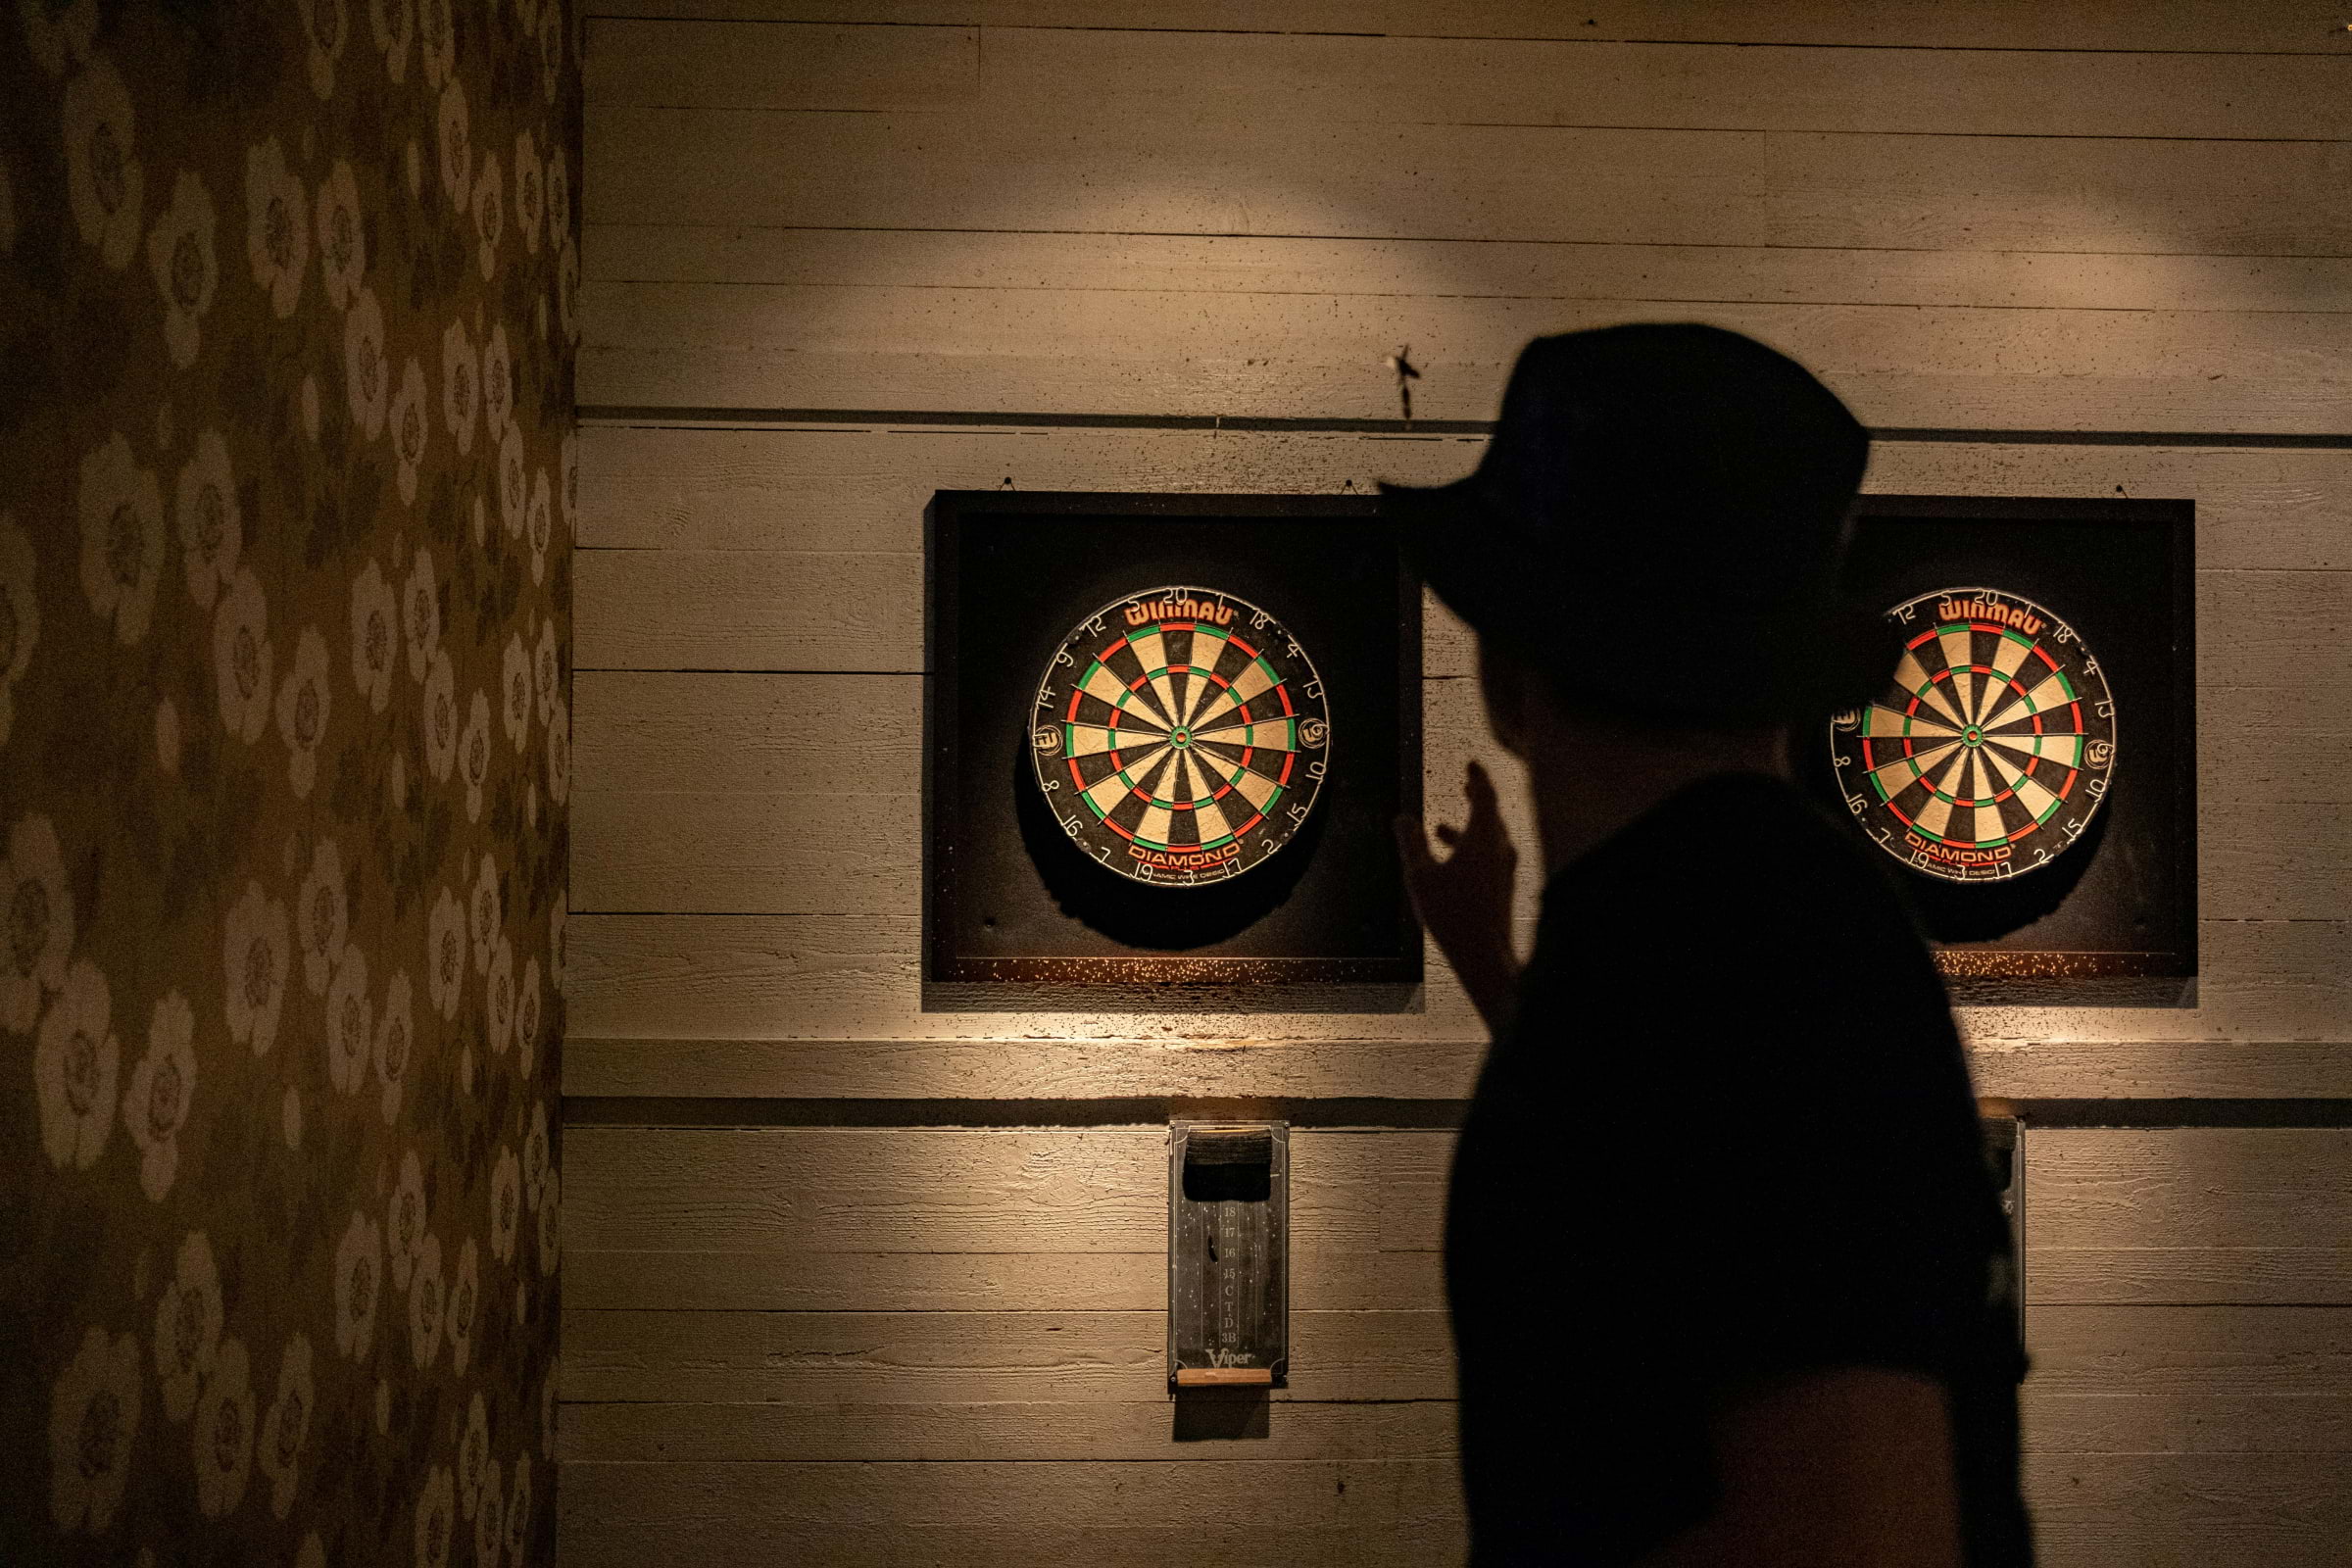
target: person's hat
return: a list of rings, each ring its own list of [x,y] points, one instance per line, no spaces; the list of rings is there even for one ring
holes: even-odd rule
[[[1521,353],[1508,381],[1493,440],[1475,472],[1439,488],[1383,484],[1384,514],[1399,519],[1408,548],[1437,596],[1483,637],[1550,676],[1570,696],[1635,720],[1738,725],[1818,717],[1863,701],[1886,674],[1881,619],[1846,599],[1840,579],[1850,508],[1867,462],[1868,434],[1834,394],[1796,362],[1740,333],[1695,323],[1638,323],[1537,338]]]

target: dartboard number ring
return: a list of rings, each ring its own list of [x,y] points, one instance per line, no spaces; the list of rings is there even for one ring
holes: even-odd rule
[[[2075,847],[2110,792],[2116,750],[2116,705],[2099,662],[2073,627],[2043,606],[2012,593],[1985,587],[1951,587],[1920,595],[1886,611],[1891,675],[1877,701],[1834,716],[1828,737],[1838,785],[1852,817],[1881,848],[1923,875],[1963,883],[2002,879],[2044,867]]]
[[[1284,625],[1255,605],[1216,589],[1179,585],[1149,588],[1105,607],[1074,627],[1049,661],[1034,705],[1029,746],[1036,783],[1067,835],[1081,851],[1123,878],[1157,886],[1200,886],[1242,875],[1263,863],[1304,828],[1328,774],[1333,737],[1324,685],[1304,649]]]

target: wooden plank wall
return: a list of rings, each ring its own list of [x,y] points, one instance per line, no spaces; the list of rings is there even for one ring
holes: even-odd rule
[[[1751,330],[1807,358],[1883,434],[1869,483],[1877,490],[2197,500],[2203,987],[2184,1010],[1974,1008],[1963,1017],[1982,1090],[2096,1122],[2087,1101],[2190,1123],[2246,1101],[2296,1102],[2254,1126],[2050,1127],[2030,1133],[2031,1476],[2051,1565],[2340,1563],[2352,1544],[2352,1132],[2327,1125],[2352,1097],[2352,34],[2317,4],[2132,4],[1447,0],[594,0],[587,46],[586,263],[568,970],[564,1563],[588,1568],[666,1559],[1106,1564],[1441,1561],[1458,1548],[1447,1348],[1433,1251],[1449,1132],[1483,1042],[1441,965],[1416,1011],[1266,1012],[1243,993],[1153,1013],[1075,993],[1048,1011],[925,1011],[916,967],[923,502],[934,488],[1342,491],[1466,470],[1515,347],[1533,332],[1635,317],[1702,318]],[[1295,1116],[1296,1376],[1253,1437],[1178,1442],[1158,1364],[1164,1170],[1154,1119],[1172,1106],[1239,1102]],[[1433,606],[1427,628],[1428,789],[1446,799],[1484,737],[1460,629]],[[1425,372],[1406,431],[1382,359],[1407,342]]]
[[[1294,1375],[1256,1442],[1175,1442],[1161,1360],[1166,1170],[1158,1129],[596,1128],[569,1130],[564,1505],[567,1563],[643,1564],[667,1551],[733,1561],[788,1547],[821,1562],[1431,1562],[1459,1541],[1451,1474],[1450,1374],[1437,1251],[1448,1132],[1331,1130],[1294,1133]],[[2032,1135],[2030,1470],[2050,1564],[2341,1563],[2352,1518],[2341,1479],[2352,1458],[2352,1131],[2046,1131]]]

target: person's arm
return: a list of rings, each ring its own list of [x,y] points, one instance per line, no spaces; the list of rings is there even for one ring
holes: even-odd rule
[[[1464,781],[1470,815],[1461,828],[1440,822],[1433,832],[1450,853],[1443,862],[1434,858],[1421,820],[1399,816],[1395,825],[1407,886],[1425,927],[1448,960],[1470,1000],[1497,1039],[1508,1030],[1515,1009],[1521,965],[1511,938],[1511,910],[1517,853],[1503,824],[1493,782],[1479,761],[1469,761]]]
[[[1671,1538],[1640,1561],[1640,1568],[1959,1568],[1962,1558],[1948,1396],[1942,1385],[1922,1373],[1870,1366],[1841,1366],[1791,1374],[1744,1392],[1721,1408],[1710,1429],[1722,1498],[1714,1514]]]

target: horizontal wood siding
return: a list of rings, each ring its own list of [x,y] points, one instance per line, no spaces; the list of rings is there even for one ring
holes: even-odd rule
[[[2341,312],[2348,267],[2338,258],[2021,251],[1898,251],[1761,246],[1395,239],[1361,240],[1286,236],[776,228],[614,220],[587,229],[588,267],[603,281],[858,288],[1152,292],[1166,295],[1291,297],[1388,296],[1403,305],[1417,285],[1442,274],[1464,300],[1649,300],[1690,304],[1793,304],[2129,312]]]
[[[918,959],[919,921],[913,915],[580,915],[569,923],[567,990],[579,1038],[817,1041],[1002,1040],[997,1056],[1010,1083],[1024,1041],[1163,1039],[1189,1045],[1335,1040],[1483,1044],[1485,1035],[1436,954],[1422,1005],[1408,1011],[1265,1011],[1245,993],[1205,989],[1194,1003],[1158,1002],[1140,1011],[1132,997],[1073,989],[1057,1010],[980,1011],[923,1010]],[[2010,1041],[2291,1041],[2341,1017],[2352,1001],[2352,921],[2250,920],[2203,921],[2200,936],[2207,972],[2195,1008],[2146,1010],[2001,1007],[1963,1009],[1962,1018],[1980,1049]],[[2159,1063],[2147,1062],[2145,1089],[2169,1099]],[[2341,1077],[2312,1080],[2305,1093],[2341,1092]],[[1320,1086],[1326,1095],[1350,1096],[1357,1087],[1343,1078]],[[2184,1053],[2184,1091],[2195,1079],[2196,1054]],[[2328,1053],[2305,1053],[2314,1065],[2331,1059]],[[782,1078],[767,1093],[788,1092]]]
[[[834,1290],[823,1280],[792,1280],[785,1259],[808,1253],[909,1256],[1165,1254],[1165,1156],[1158,1129],[574,1128],[567,1137],[566,1250],[575,1265],[567,1306],[641,1307],[660,1303],[605,1298],[608,1260],[644,1254],[738,1254],[743,1265],[794,1292]],[[2336,1129],[2044,1129],[2029,1134],[2034,1301],[2060,1304],[2133,1304],[2067,1260],[2075,1250],[2188,1255],[2210,1265],[2286,1250],[2319,1260],[2352,1257],[2352,1131]],[[1439,1244],[1443,1185],[1453,1140],[1451,1132],[1294,1130],[1292,1201],[1298,1257],[1434,1252]],[[1161,1304],[1164,1281],[1123,1282],[1108,1275],[1065,1305],[1144,1310]],[[2292,1304],[2253,1277],[2213,1287],[2202,1304]],[[1307,1306],[1319,1304],[1313,1272],[1300,1268],[1298,1300]],[[1436,1301],[1418,1297],[1382,1305],[1429,1307]]]
[[[1144,1013],[1121,994],[1068,992],[1019,1011],[927,1008],[917,969],[924,504],[936,488],[1348,492],[1466,472],[1481,436],[1402,427],[1387,356],[1410,344],[1421,420],[1487,420],[1514,351],[1531,333],[1638,317],[1721,320],[1799,353],[1883,431],[1868,483],[1878,491],[2196,500],[2203,982],[2188,1009],[1977,1008],[1963,1014],[1980,1092],[2031,1101],[2352,1097],[2352,47],[2338,13],[2313,4],[1602,0],[1571,10],[1532,0],[593,0],[588,33],[583,320],[565,1091],[598,1113],[567,1125],[561,1562],[574,1568],[667,1560],[1008,1564],[1444,1563],[1460,1557],[1450,1360],[1437,1253],[1451,1104],[1469,1094],[1485,1035],[1440,960],[1415,1000],[1342,993],[1314,1013],[1236,991]],[[2274,1127],[2031,1133],[2029,1477],[2051,1568],[2339,1564],[2352,1534],[2352,1132]],[[1169,1406],[1161,1378],[1165,1166],[1155,1106],[1239,1102],[1369,1122],[1409,1102],[1422,1125],[1294,1130],[1294,1377],[1239,1434],[1204,1439]],[[1474,756],[1498,770],[1523,839],[1516,769],[1484,732],[1464,630],[1433,603],[1425,620],[1426,790],[1443,804]],[[1027,1104],[1055,1127],[703,1125],[736,1100],[754,1123],[906,1101],[933,1123]],[[840,772],[841,714],[859,718],[856,779]]]
[[[1481,38],[1292,36],[1106,28],[848,27],[612,19],[591,39],[591,281],[582,394],[592,404],[1367,416],[1392,405],[1381,358],[1399,340],[1422,345],[1424,416],[1483,417],[1515,347],[1531,332],[1642,315],[1701,313],[1783,344],[1812,363],[1875,424],[1998,428],[2329,430],[2340,428],[2345,237],[2327,196],[2345,172],[2344,59],[2137,52],[1900,51]]]
[[[1488,418],[1516,349],[1534,334],[1641,318],[1699,317],[1760,337],[1813,365],[1866,421],[1878,426],[2008,429],[2333,432],[2343,421],[2342,355],[2352,343],[2352,316],[2311,309],[2235,315],[2197,311],[1749,303],[1727,282],[1677,298],[1644,292],[1508,300],[1434,271],[1416,280],[1421,300],[1375,294],[1255,294],[1240,291],[612,281],[599,288],[583,364],[583,393],[609,405],[947,410],[1265,417],[1311,406],[1353,418],[1394,416],[1398,404],[1383,360],[1397,342],[1419,345],[1415,412],[1422,418]]]
[[[575,656],[581,669],[919,673],[922,666],[922,570],[919,553],[662,550],[578,551],[575,593],[584,609],[610,612],[597,630],[579,633]],[[2325,689],[2352,675],[2352,649],[2339,636],[2352,614],[2352,574],[2328,568],[2206,569],[2198,573],[2200,682],[2221,690],[2292,683]],[[1433,604],[1425,630],[1424,672],[1432,678],[1472,674],[1475,651],[1459,623]]]
[[[974,105],[960,112],[596,105],[587,125],[588,220],[837,228],[1014,229],[1703,245],[2340,256],[2351,216],[2320,200],[2343,163],[2339,142],[2228,139],[2157,142],[2130,135],[1999,137],[1897,132],[1440,123],[1304,119],[1281,127],[1167,106]],[[704,156],[675,160],[666,147],[695,144]],[[864,177],[878,164],[897,177]]]
[[[894,427],[878,423],[805,429],[721,429],[605,425],[583,431],[579,543],[586,550],[909,554],[920,552],[923,507],[938,488],[1314,492],[1366,491],[1376,480],[1438,483],[1468,471],[1484,451],[1485,437],[1249,431]],[[2340,452],[1978,442],[1881,442],[1872,453],[1866,491],[2038,496],[2194,498],[2199,504],[2199,564],[2211,570],[2341,570],[2352,566],[2352,457]]]
[[[587,1562],[651,1539],[656,1515],[715,1551],[833,1553],[834,1510],[860,1496],[951,1511],[1009,1466],[1039,1467],[1072,1488],[1105,1464],[1136,1479],[1069,1526],[1131,1536],[1101,1550],[1142,1552],[1153,1538],[1148,1498],[1200,1497],[1244,1467],[1281,1497],[1363,1467],[1414,1497],[1423,1549],[1453,1526],[1451,1375],[1437,1253],[1448,1132],[1294,1132],[1295,1372],[1252,1439],[1180,1442],[1163,1387],[1165,1169],[1160,1129],[573,1128],[566,1137],[565,1515]],[[2352,1458],[2352,1132],[2287,1130],[2045,1131],[2029,1135],[2030,1292],[2029,1473],[2053,1561],[2320,1561],[2340,1521],[2317,1481]],[[2195,1482],[2202,1507],[2147,1504],[2149,1475]],[[920,1521],[973,1530],[986,1556],[985,1512]],[[2100,1556],[2113,1530],[2157,1556]],[[1146,1479],[1151,1460],[1179,1463],[1192,1478]],[[2230,1558],[2243,1540],[2284,1556]]]
[[[607,19],[598,22],[587,83],[599,107],[968,112],[1063,117],[1110,108],[1134,117],[1264,122],[1275,105],[1285,125],[1319,122],[1719,129],[1891,134],[2307,141],[2352,139],[2342,57],[2225,58],[2148,51],[2010,53],[1908,51],[1857,73],[1855,53],[1819,47],[1635,42],[1592,47],[1578,40],[1069,28],[988,30],[984,57],[981,27],[739,26],[706,21]]]
[[[1488,38],[1602,42],[1658,41],[1967,50],[2044,50],[2341,55],[2336,12],[2312,0],[2285,0],[2220,8],[2190,0],[2102,0],[2054,8],[2035,0],[1957,0],[1932,8],[1888,7],[1880,0],[1816,0],[1763,8],[1741,0],[1603,0],[1568,9],[1544,0],[1287,0],[1274,10],[1259,0],[591,0],[591,16],[716,19],[763,23],[880,24],[897,26],[1094,27]]]
[[[1419,1012],[1289,1016],[1204,1005],[1186,1015],[1137,1017],[1076,998],[1060,1013],[925,1013],[916,975],[917,846],[872,804],[878,794],[911,811],[919,791],[920,509],[933,487],[1359,490],[1376,478],[1440,479],[1474,463],[1479,442],[1255,432],[893,430],[881,426],[824,432],[610,428],[586,436],[577,687],[571,1093],[690,1093],[717,1056],[683,1057],[669,1074],[643,1059],[665,1040],[1311,1038],[1478,1043],[1477,1023],[1438,964]],[[2085,1080],[2045,1060],[1992,1054],[2002,1041],[2342,1041],[2352,1008],[2352,711],[2338,698],[2352,676],[2352,574],[2345,571],[2352,454],[1984,443],[1886,443],[1871,478],[1884,491],[2189,496],[2200,502],[2200,659],[2205,976],[2196,1009],[1973,1008],[1966,1017],[1986,1094],[2162,1093],[2161,1060],[2092,1058]],[[1459,625],[1433,604],[1426,623],[1426,786],[1434,802],[1451,798],[1466,757],[1516,777],[1483,731]],[[2222,1079],[2183,1057],[2180,1094],[2345,1093],[2334,1055],[2300,1050]],[[840,710],[878,716],[854,793],[842,789],[821,723]],[[733,1051],[722,1093],[806,1093],[785,1055],[763,1082],[749,1052]],[[1455,1051],[1420,1092],[1444,1099],[1465,1093],[1472,1058]],[[915,1093],[974,1093],[975,1078],[959,1070]],[[1192,1063],[1166,1079],[1205,1093]],[[1395,1093],[1396,1064],[1382,1065],[1380,1092]],[[1375,1092],[1335,1080],[1332,1095]]]

